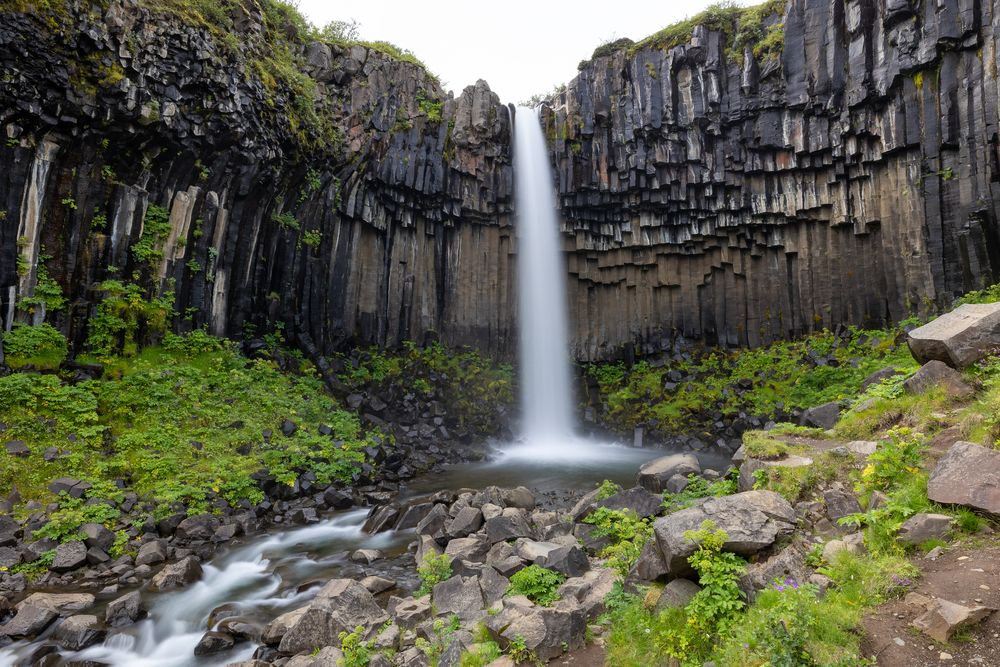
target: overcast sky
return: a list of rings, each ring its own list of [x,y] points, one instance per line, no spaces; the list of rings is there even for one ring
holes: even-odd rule
[[[387,40],[413,52],[441,79],[445,89],[457,93],[480,78],[486,79],[503,102],[519,102],[534,94],[551,90],[556,84],[568,82],[575,74],[578,62],[589,57],[596,46],[613,38],[628,37],[639,40],[667,25],[699,12],[715,0],[633,0],[622,2],[583,0],[556,3],[549,0],[512,0],[488,2],[469,0],[360,0],[346,4],[327,0],[299,0],[299,8],[314,23],[321,26],[332,20],[354,19],[360,23],[362,40]],[[752,0],[740,4],[755,4]]]

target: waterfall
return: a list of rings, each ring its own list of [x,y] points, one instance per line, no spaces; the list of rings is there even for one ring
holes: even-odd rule
[[[514,162],[518,240],[517,245],[519,283],[520,369],[525,440],[530,448],[541,449],[573,439],[573,415],[565,293],[565,270],[560,246],[559,229],[551,168],[538,111],[521,107],[515,113]]]

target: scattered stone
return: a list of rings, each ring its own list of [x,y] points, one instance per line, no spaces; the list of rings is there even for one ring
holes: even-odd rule
[[[215,631],[210,631],[205,633],[194,648],[194,656],[200,656],[209,655],[231,649],[235,644],[235,640],[233,636],[227,633]]]
[[[14,457],[23,458],[30,456],[30,450],[24,440],[13,440],[5,443],[7,454]]]
[[[370,564],[382,558],[383,554],[380,550],[374,549],[358,549],[351,553],[350,558],[351,562]]]
[[[484,607],[484,600],[477,579],[469,577],[454,576],[443,582],[437,584],[433,587],[432,598],[438,615],[447,615],[453,613],[464,619],[473,618],[481,613]]]
[[[128,625],[134,623],[139,620],[145,615],[145,611],[143,607],[140,593],[137,591],[133,591],[114,600],[108,604],[105,614],[105,623],[110,627],[118,627]]]
[[[947,643],[958,630],[976,624],[991,614],[995,610],[982,606],[969,607],[941,599],[936,599],[931,602],[927,611],[922,615],[913,621],[912,625],[933,639],[942,643]]]
[[[683,578],[679,578],[671,581],[665,586],[656,602],[655,611],[658,613],[669,608],[681,608],[686,606],[694,596],[702,589],[698,584]]]
[[[701,473],[701,469],[697,458],[692,454],[683,453],[670,455],[658,458],[643,464],[640,468],[637,480],[638,485],[654,493],[661,493],[666,489],[666,485],[670,478],[677,474],[684,476]]]
[[[985,304],[965,304],[908,333],[907,342],[914,358],[923,363],[935,360],[946,363],[953,368],[960,369],[968,367],[1000,346],[1000,303]]]
[[[140,545],[135,561],[136,565],[154,565],[165,561],[167,556],[166,548],[164,544],[161,540],[153,540]]]
[[[1000,516],[1000,452],[968,442],[960,441],[954,444],[940,460],[928,479],[928,498],[936,503],[962,505],[982,510]]]
[[[116,535],[101,524],[93,523],[82,524],[79,530],[84,536],[84,542],[88,548],[95,547],[105,552],[112,547],[116,539]]]
[[[396,586],[396,582],[392,580],[377,576],[368,576],[363,579],[360,582],[368,591],[375,595],[391,589]]]
[[[953,527],[954,519],[947,515],[928,513],[918,513],[905,521],[898,532],[898,540],[911,545],[918,545],[933,539],[942,539],[946,537]]]
[[[861,507],[855,495],[848,491],[837,488],[832,488],[824,492],[824,501],[826,508],[826,516],[831,522],[836,523],[840,519],[847,516],[861,512]]]

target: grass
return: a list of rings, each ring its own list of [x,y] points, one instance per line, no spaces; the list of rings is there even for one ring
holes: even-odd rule
[[[107,378],[66,385],[55,375],[13,374],[0,379],[0,410],[8,427],[5,438],[25,440],[32,452],[26,459],[7,459],[0,468],[0,494],[6,495],[16,486],[24,502],[54,500],[46,487],[52,479],[69,475],[95,484],[90,497],[113,493],[117,483],[154,503],[157,513],[168,513],[181,502],[193,513],[207,510],[212,498],[220,497],[232,504],[244,499],[255,502],[263,497],[251,474],[266,469],[281,483],[292,485],[303,472],[313,472],[321,482],[349,482],[365,456],[364,447],[380,445],[380,435],[363,432],[356,416],[338,406],[315,376],[283,374],[270,362],[247,359],[225,344],[210,350],[183,346],[184,337],[172,337],[171,345],[146,348],[136,358],[116,360]],[[285,418],[297,422],[298,430],[288,437],[279,428]],[[48,462],[42,456],[48,447],[64,451],[65,455]],[[319,424],[331,425],[334,435],[326,438],[318,433]]]
[[[864,379],[888,365],[906,371],[918,368],[905,345],[895,345],[897,329],[875,330],[851,329],[843,338],[827,331],[792,341],[780,342],[759,348],[735,351],[708,349],[695,352],[689,360],[656,367],[644,361],[627,368],[623,363],[590,364],[585,369],[597,385],[604,421],[625,431],[643,423],[668,433],[690,432],[713,427],[715,411],[730,419],[743,414],[769,417],[781,411],[801,410],[831,401],[855,398]],[[668,373],[678,370],[685,379],[674,388],[668,382]]]

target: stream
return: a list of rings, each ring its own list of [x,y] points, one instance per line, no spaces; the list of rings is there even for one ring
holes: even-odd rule
[[[306,605],[324,582],[337,577],[361,578],[371,573],[395,580],[398,587],[377,597],[383,601],[391,594],[406,595],[419,584],[407,546],[413,539],[413,530],[370,535],[361,531],[369,510],[358,508],[329,514],[316,525],[243,537],[203,566],[203,578],[181,590],[164,593],[142,592],[150,616],[134,625],[110,631],[104,643],[78,652],[61,651],[64,660],[91,665],[108,665],[112,667],[215,667],[250,658],[258,646],[249,642],[237,643],[232,650],[196,659],[192,651],[208,628],[209,615],[222,605],[235,606],[239,617],[261,628],[278,615]],[[453,466],[443,472],[415,479],[400,496],[399,501],[444,489],[481,488],[488,486],[526,486],[537,494],[589,490],[605,478],[632,487],[638,467],[645,461],[671,453],[661,449],[638,449],[577,439],[567,444],[540,449],[536,446],[516,445],[498,448],[492,461]],[[32,642],[18,642],[0,650],[0,667],[28,665],[41,656],[52,628]],[[385,557],[366,567],[349,561],[349,553],[360,548],[381,549]],[[703,466],[724,470],[729,461],[717,456],[699,455]],[[88,612],[101,616],[110,597]],[[127,593],[121,589],[113,597]]]

